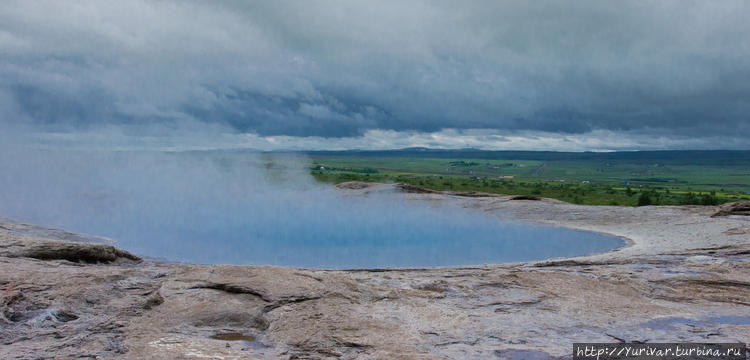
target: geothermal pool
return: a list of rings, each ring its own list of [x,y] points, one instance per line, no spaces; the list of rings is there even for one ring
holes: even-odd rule
[[[292,224],[269,224],[262,228],[238,225],[212,231],[184,230],[172,229],[163,233],[170,238],[147,243],[132,241],[121,244],[140,255],[160,257],[164,259],[197,263],[218,264],[275,265],[336,269],[355,268],[412,267],[467,265],[524,261],[585,255],[607,251],[625,245],[621,239],[596,233],[502,221],[477,213],[454,215],[418,211],[409,213],[394,213],[381,218],[361,219],[354,216],[335,221],[303,221]],[[453,209],[459,212],[466,209]]]
[[[401,193],[386,193],[350,196],[331,187],[310,181],[304,159],[269,159],[243,153],[118,153],[84,152],[64,153],[39,152],[1,159],[6,176],[0,176],[0,216],[115,239],[117,246],[145,257],[174,261],[207,264],[276,265],[321,268],[363,268],[471,265],[536,260],[584,255],[608,251],[625,244],[621,239],[596,233],[507,221],[480,212],[441,202],[407,200]]]

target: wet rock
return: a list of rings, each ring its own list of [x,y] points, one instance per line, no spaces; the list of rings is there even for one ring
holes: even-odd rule
[[[163,297],[157,291],[151,294],[146,301],[147,302],[143,305],[144,309],[149,310],[157,306],[162,304],[164,301]]]
[[[500,197],[501,196],[497,194],[475,191],[453,191],[448,193],[451,195],[461,197],[476,198],[496,197]]]
[[[246,341],[250,342],[255,341],[255,337],[251,335],[246,335],[241,333],[233,332],[226,333],[220,333],[209,336],[212,339],[227,341]]]
[[[126,251],[118,249],[110,245],[86,243],[48,241],[35,243],[23,248],[16,252],[12,252],[6,255],[9,257],[27,257],[42,260],[65,260],[73,262],[98,263],[109,263],[120,259],[139,262],[143,259]]]
[[[365,182],[357,181],[352,181],[348,182],[345,182],[337,184],[336,187],[340,189],[357,190],[365,189],[376,185],[380,185],[377,183]]]
[[[78,316],[68,311],[56,309],[37,309],[35,310],[13,310],[5,313],[5,318],[9,320],[13,323],[26,323],[36,327],[40,326],[44,326],[45,323],[66,323],[72,321],[77,320]]]
[[[53,317],[58,321],[61,322],[67,322],[72,321],[78,319],[78,316],[75,315],[69,312],[62,310],[57,310],[52,313]]]
[[[528,195],[518,195],[510,198],[510,200],[525,200],[538,201],[542,199],[539,197]]]
[[[440,192],[429,189],[424,188],[413,185],[403,183],[399,183],[395,185],[395,187],[402,192],[408,193],[427,194],[436,194]]]
[[[545,352],[532,350],[520,349],[505,349],[501,350],[497,350],[494,352],[495,356],[499,359],[506,360],[552,360],[561,359],[561,357],[554,357],[549,354]]]
[[[739,215],[750,216],[750,201],[739,201],[721,205],[716,213],[711,216],[714,217],[734,215]]]

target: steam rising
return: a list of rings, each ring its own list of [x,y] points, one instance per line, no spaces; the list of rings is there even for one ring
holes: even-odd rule
[[[110,237],[118,241],[117,245],[142,255],[177,261],[205,263],[262,264],[322,267],[420,266],[488,263],[572,255],[609,249],[620,244],[617,240],[588,233],[499,222],[494,218],[452,206],[408,202],[400,195],[387,193],[368,196],[347,196],[329,186],[315,184],[306,171],[306,160],[298,157],[241,152],[183,152],[177,153],[134,151],[31,150],[15,146],[0,154],[0,213],[4,217]]]

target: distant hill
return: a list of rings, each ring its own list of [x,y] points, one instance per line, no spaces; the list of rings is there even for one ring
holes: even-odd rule
[[[507,159],[553,161],[570,160],[592,160],[596,161],[615,160],[632,160],[637,161],[646,160],[650,161],[665,160],[693,162],[724,160],[729,160],[733,163],[742,162],[750,162],[750,150],[677,150],[655,151],[628,151],[606,152],[567,152],[545,151],[493,151],[473,149],[461,149],[455,150],[420,148],[404,148],[406,149],[383,150],[309,151],[303,152],[310,155],[339,156],[370,157],[413,157],[436,158],[469,159]]]

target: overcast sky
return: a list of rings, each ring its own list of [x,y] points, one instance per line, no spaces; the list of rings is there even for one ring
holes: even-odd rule
[[[415,146],[542,150],[593,150],[711,148],[750,149],[750,2],[746,1],[425,1],[210,1],[7,1],[0,6],[0,123],[7,134],[14,131],[26,141],[65,146],[184,148],[246,147],[259,149],[392,148]]]

